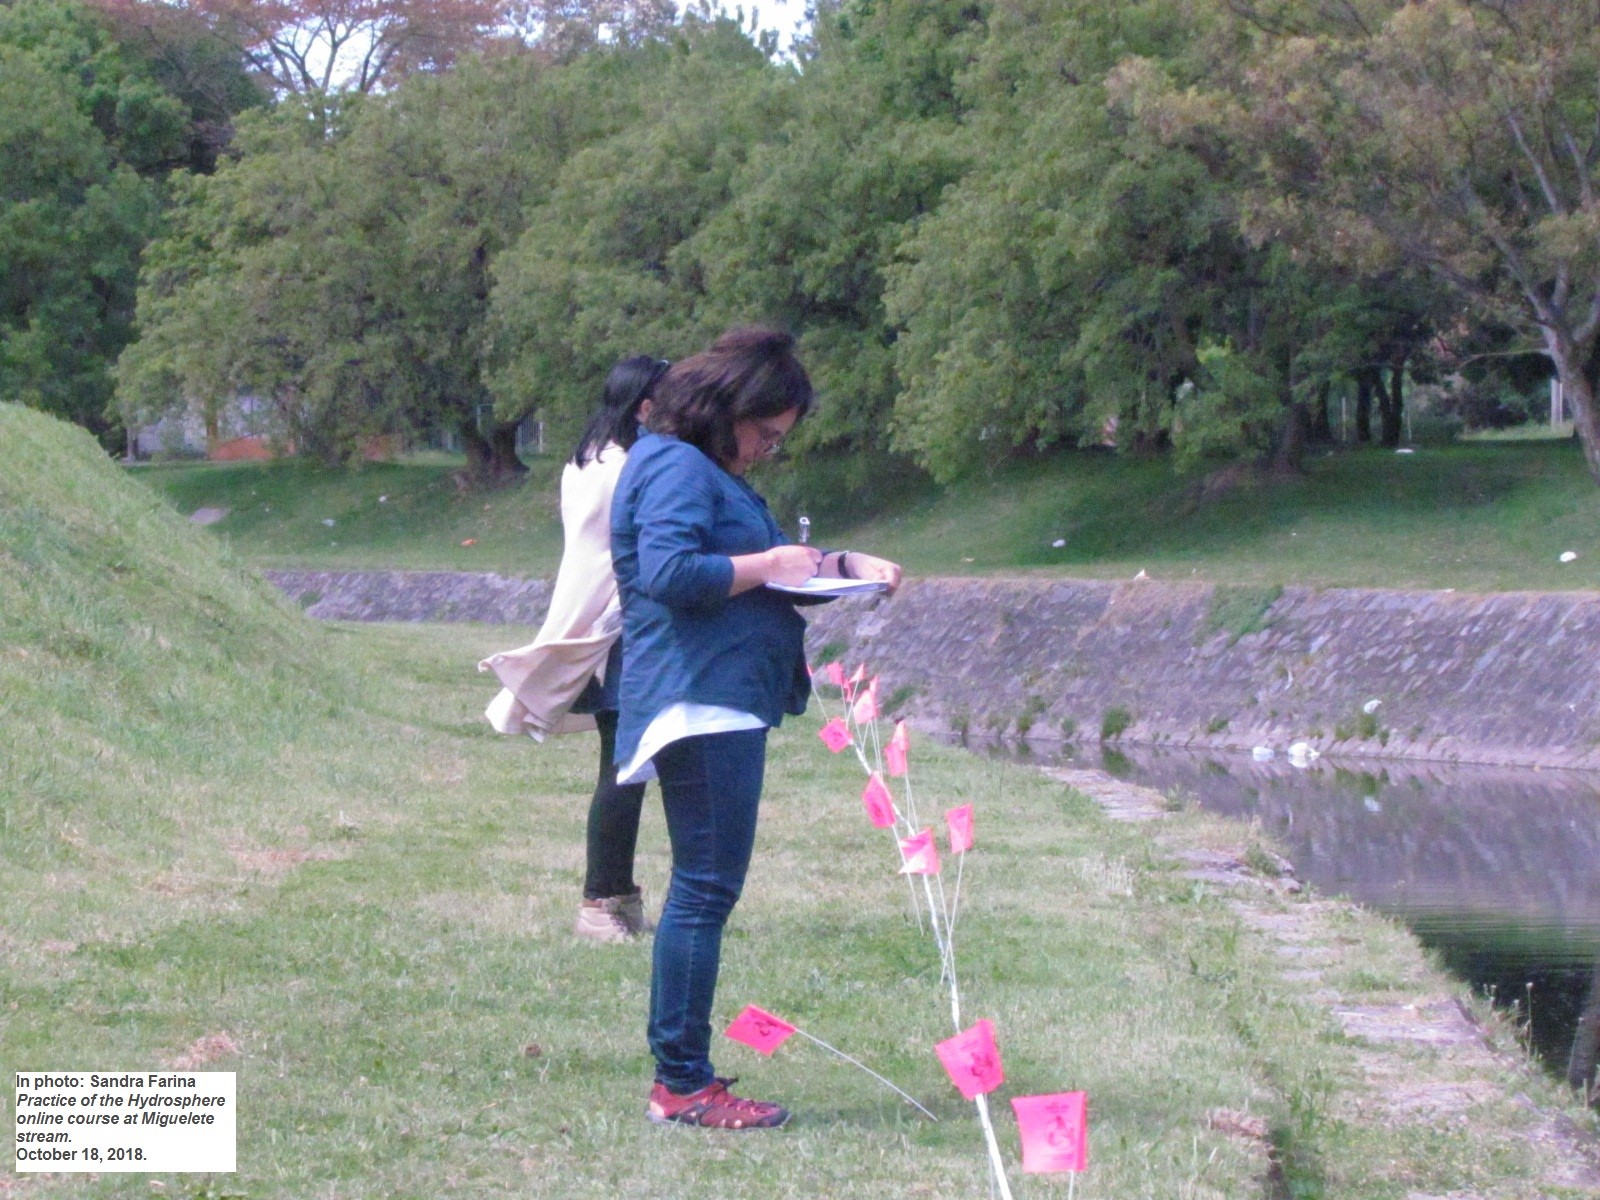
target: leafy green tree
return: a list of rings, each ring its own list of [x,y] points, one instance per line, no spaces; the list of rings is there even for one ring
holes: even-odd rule
[[[615,128],[605,102],[605,71],[584,87],[585,71],[547,71],[529,54],[473,61],[445,75],[414,79],[385,97],[296,97],[241,122],[236,156],[210,177],[183,177],[167,234],[151,248],[139,298],[141,337],[119,364],[122,400],[135,410],[148,412],[186,405],[207,413],[240,392],[267,397],[297,448],[330,461],[346,460],[373,434],[451,429],[463,438],[473,479],[490,484],[514,478],[523,469],[514,452],[515,420],[482,420],[491,403],[481,374],[492,261],[520,230],[525,209],[543,195],[561,163],[576,146]]]
[[[783,87],[765,55],[730,20],[690,21],[669,41],[588,56],[612,62],[640,86],[641,105],[616,132],[574,153],[561,167],[546,201],[530,209],[528,222],[514,246],[495,261],[488,379],[506,418],[538,410],[560,440],[575,431],[591,408],[608,368],[621,357],[642,352],[678,357],[700,348],[715,331],[717,320],[707,309],[707,281],[690,243],[698,231],[730,201],[734,179],[755,144],[785,126],[792,93]]]
[[[1164,445],[1183,384],[1198,375],[1205,327],[1245,258],[1224,198],[1201,160],[1161,145],[1112,102],[1105,80],[1123,56],[1136,51],[1165,59],[1181,56],[1193,35],[1178,5],[1158,0],[1131,5],[1040,2],[998,5],[960,85],[972,111],[965,122],[974,165],[903,248],[903,262],[891,272],[887,309],[902,331],[894,349],[903,387],[895,409],[895,441],[943,479],[1021,448],[1097,442],[1115,430],[1119,445]]]
[[[690,353],[728,324],[766,322],[795,330],[825,403],[794,441],[796,445],[881,445],[897,384],[892,349],[895,334],[882,304],[884,270],[911,223],[931,209],[962,167],[951,142],[960,108],[952,89],[965,38],[982,20],[973,4],[896,2],[824,8],[815,40],[797,70],[770,60],[771,47],[753,46],[733,21],[688,17],[670,42],[656,42],[636,60],[662,106],[566,164],[549,203],[535,212],[517,247],[496,264],[494,388],[508,414],[537,408],[561,430],[569,430],[590,407],[608,367],[625,353]]]
[[[1448,284],[1467,320],[1515,325],[1548,356],[1567,391],[1591,473],[1600,481],[1600,204],[1595,195],[1600,158],[1600,6],[1592,0],[1440,0],[1346,4],[1323,0],[1228,5],[1241,34],[1237,70],[1169,97],[1165,116],[1232,142],[1253,171],[1248,222],[1256,237],[1282,240],[1368,277],[1410,268]]]
[[[798,79],[790,81],[794,109],[780,133],[757,144],[731,183],[731,201],[708,220],[687,247],[705,281],[707,321],[714,324],[761,321],[794,329],[822,400],[817,416],[803,425],[792,443],[796,449],[819,446],[887,447],[890,411],[901,385],[893,361],[896,332],[883,303],[886,272],[914,223],[936,207],[944,190],[966,171],[968,154],[957,133],[964,109],[953,83],[982,27],[981,9],[969,3],[895,3],[853,4],[819,13],[813,42]]]
[[[110,366],[129,337],[140,249],[159,224],[161,179],[174,167],[192,160],[199,117],[194,109],[162,86],[151,64],[119,43],[106,23],[86,6],[55,0],[17,0],[0,10],[0,170],[0,326],[0,392],[83,424],[106,438],[114,433]]]

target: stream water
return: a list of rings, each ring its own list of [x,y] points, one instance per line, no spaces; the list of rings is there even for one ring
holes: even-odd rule
[[[1100,769],[1170,795],[1179,793],[1211,811],[1260,824],[1289,854],[1299,876],[1324,894],[1342,895],[1403,920],[1452,970],[1530,1024],[1531,1043],[1546,1068],[1565,1077],[1584,1004],[1600,1001],[1600,775],[1570,771],[1471,767],[1419,762],[1321,759],[1299,770],[1281,755],[1262,763],[1245,754],[1196,753],[1142,747],[1106,748],[1069,748],[1061,761]]]

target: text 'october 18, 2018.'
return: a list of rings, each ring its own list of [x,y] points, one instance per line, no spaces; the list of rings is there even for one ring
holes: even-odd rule
[[[17,1172],[198,1172],[221,1173],[236,1171],[236,1072],[137,1071],[133,1072],[15,1072],[15,1155]]]

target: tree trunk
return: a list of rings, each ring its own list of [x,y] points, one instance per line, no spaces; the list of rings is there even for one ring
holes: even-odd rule
[[[1320,445],[1331,445],[1334,441],[1334,434],[1331,426],[1330,405],[1332,386],[1331,382],[1324,382],[1318,389],[1315,401],[1310,409],[1310,424],[1308,435],[1311,442]]]
[[[1563,388],[1567,406],[1571,409],[1574,422],[1574,433],[1582,447],[1587,467],[1592,478],[1600,484],[1600,414],[1597,410],[1596,378],[1600,378],[1600,337],[1583,347],[1578,347],[1546,330],[1546,352],[1554,364]]]
[[[464,417],[457,426],[468,463],[461,475],[463,485],[474,490],[504,487],[516,484],[528,470],[515,451],[517,423],[494,422],[487,437],[482,436],[473,417]]]
[[[1311,424],[1309,412],[1304,402],[1296,400],[1288,404],[1273,455],[1272,468],[1275,474],[1288,475],[1301,473],[1308,432]]]
[[[1380,384],[1378,391],[1380,415],[1380,444],[1388,448],[1398,447],[1401,442],[1404,393],[1405,356],[1396,358],[1391,364],[1389,386],[1386,391]]]
[[[1357,390],[1354,431],[1355,442],[1362,445],[1369,444],[1372,438],[1371,423],[1373,393],[1378,380],[1377,371],[1373,368],[1363,368],[1356,373]]]

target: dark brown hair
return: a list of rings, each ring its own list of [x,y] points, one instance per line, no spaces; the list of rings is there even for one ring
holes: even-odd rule
[[[795,338],[785,332],[747,326],[725,332],[708,349],[674,364],[654,386],[652,411],[647,426],[654,431],[673,434],[725,466],[738,455],[732,426],[739,420],[774,417],[794,409],[802,419],[814,404],[810,380],[794,353]]]

